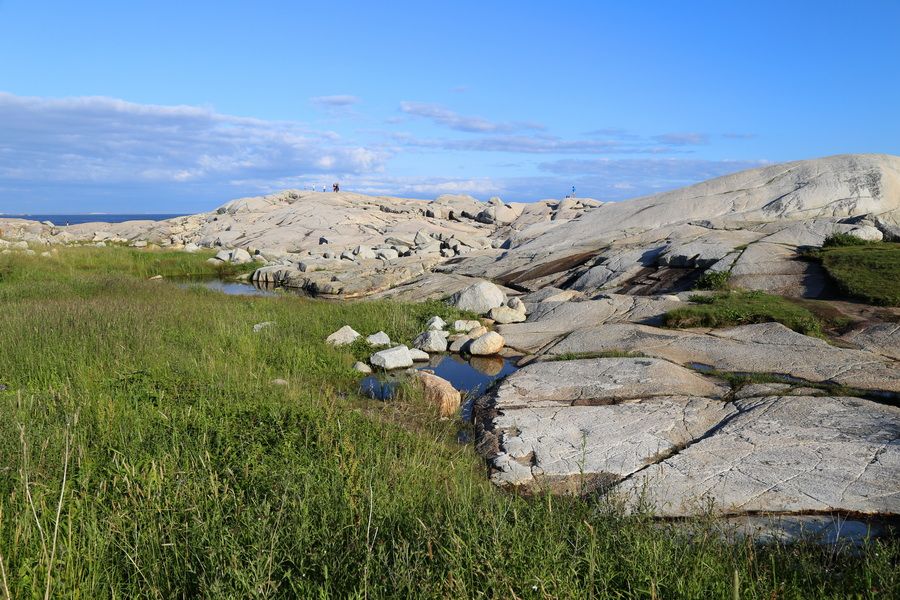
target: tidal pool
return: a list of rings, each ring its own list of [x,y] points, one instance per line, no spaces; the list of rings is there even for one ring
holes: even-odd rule
[[[217,279],[199,280],[185,283],[186,286],[200,286],[229,295],[262,296],[273,296],[277,294],[275,288],[268,288],[255,285],[249,282],[233,281],[228,281]]]
[[[473,401],[482,394],[496,381],[504,378],[518,369],[514,359],[497,356],[478,357],[474,356],[467,358],[454,354],[440,354],[432,356],[429,362],[416,363],[413,368],[417,370],[427,370],[448,381],[463,394],[462,418],[466,421],[471,420]],[[394,396],[397,387],[405,376],[405,372],[396,373],[378,373],[365,377],[360,384],[361,392],[375,399],[388,400]]]

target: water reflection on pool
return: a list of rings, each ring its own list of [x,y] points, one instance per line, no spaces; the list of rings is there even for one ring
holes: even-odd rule
[[[448,381],[464,395],[464,403],[462,409],[462,416],[465,421],[470,421],[473,401],[487,390],[496,380],[504,378],[518,369],[513,359],[496,356],[473,356],[468,358],[454,354],[437,354],[432,356],[429,362],[416,363],[415,368],[419,370],[428,370]],[[360,385],[361,392],[373,398],[384,400],[392,398],[398,385],[405,377],[405,372],[395,373],[381,373],[370,375],[363,379]]]
[[[210,280],[200,280],[186,283],[186,285],[193,285],[203,287],[229,295],[264,296],[273,296],[277,293],[275,288],[270,288],[259,286],[249,282],[231,281],[227,281],[216,279]]]
[[[202,287],[229,295],[242,296],[276,296],[284,293],[307,297],[309,293],[299,289],[280,287],[269,284],[255,282],[215,279],[184,279],[177,282],[180,286],[185,287],[197,286]]]

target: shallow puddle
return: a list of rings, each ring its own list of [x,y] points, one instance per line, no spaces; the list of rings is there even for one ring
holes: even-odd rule
[[[466,421],[471,420],[472,406],[474,400],[482,394],[496,381],[504,378],[518,369],[514,360],[497,356],[465,358],[455,354],[441,354],[432,356],[430,361],[415,364],[413,368],[420,370],[427,370],[448,381],[463,394],[462,418]],[[373,399],[387,400],[393,397],[399,384],[407,377],[404,371],[393,373],[378,373],[365,377],[360,384],[360,391]]]
[[[211,280],[200,280],[189,282],[185,282],[184,286],[200,286],[229,295],[260,296],[273,296],[277,294],[275,288],[268,288],[255,285],[249,282],[227,281],[216,279]]]

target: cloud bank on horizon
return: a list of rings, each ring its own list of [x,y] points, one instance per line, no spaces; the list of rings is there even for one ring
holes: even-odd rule
[[[14,0],[0,5],[0,213],[129,212],[199,212],[240,196],[264,194],[288,187],[321,189],[339,181],[343,190],[426,198],[453,192],[518,201],[563,197],[575,187],[577,195],[613,200],[660,192],[759,165],[843,153],[866,152],[900,154],[900,79],[892,77],[900,51],[900,2],[873,0],[851,10],[837,0],[759,1],[753,4],[708,2],[700,6],[571,0],[517,4],[457,0],[453,6],[398,0],[389,4],[347,0],[324,3],[260,3],[160,0],[150,3],[124,3],[111,0],[25,2]]]
[[[40,204],[14,199],[35,192],[42,197],[68,196],[74,209],[93,198],[121,199],[123,210],[136,208],[126,200],[152,197],[222,202],[238,195],[267,193],[290,187],[319,189],[333,180],[342,181],[344,189],[373,194],[430,197],[446,193],[471,194],[482,197],[499,195],[511,200],[533,200],[564,195],[573,186],[596,198],[617,199],[660,191],[767,163],[762,160],[707,160],[684,157],[685,147],[708,143],[708,133],[667,133],[646,138],[619,131],[568,139],[548,134],[541,124],[492,121],[482,117],[462,115],[440,105],[400,100],[398,113],[427,120],[441,129],[472,134],[464,138],[419,136],[400,130],[385,130],[350,139],[336,132],[293,121],[277,121],[223,114],[205,106],[141,104],[108,97],[41,98],[0,92],[0,195],[7,212],[40,212]],[[631,154],[652,155],[645,158],[594,158],[543,160],[533,164],[533,175],[450,177],[437,172],[399,176],[390,173],[392,159],[425,151],[450,154],[460,152],[513,155],[562,155]],[[359,106],[363,100],[350,94],[313,97],[310,102],[328,112]],[[394,126],[404,125],[404,119],[394,119]]]

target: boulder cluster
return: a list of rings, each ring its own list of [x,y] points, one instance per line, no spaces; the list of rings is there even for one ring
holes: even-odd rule
[[[378,332],[365,338],[369,346],[387,348],[374,352],[369,359],[370,364],[385,370],[409,368],[417,361],[427,361],[430,355],[447,352],[462,353],[474,356],[490,356],[500,353],[504,346],[504,338],[498,333],[490,330],[479,320],[457,320],[451,325],[435,314],[426,324],[426,330],[417,335],[409,345],[394,345],[385,332]],[[495,285],[486,281],[479,281],[451,297],[449,302],[458,308],[482,314],[494,314],[500,307],[521,316],[524,321],[524,304],[515,297],[507,301],[502,291]],[[348,325],[345,325],[327,337],[326,342],[335,346],[350,345],[363,336]],[[520,322],[515,320],[497,322]],[[486,323],[495,322],[487,318]]]

